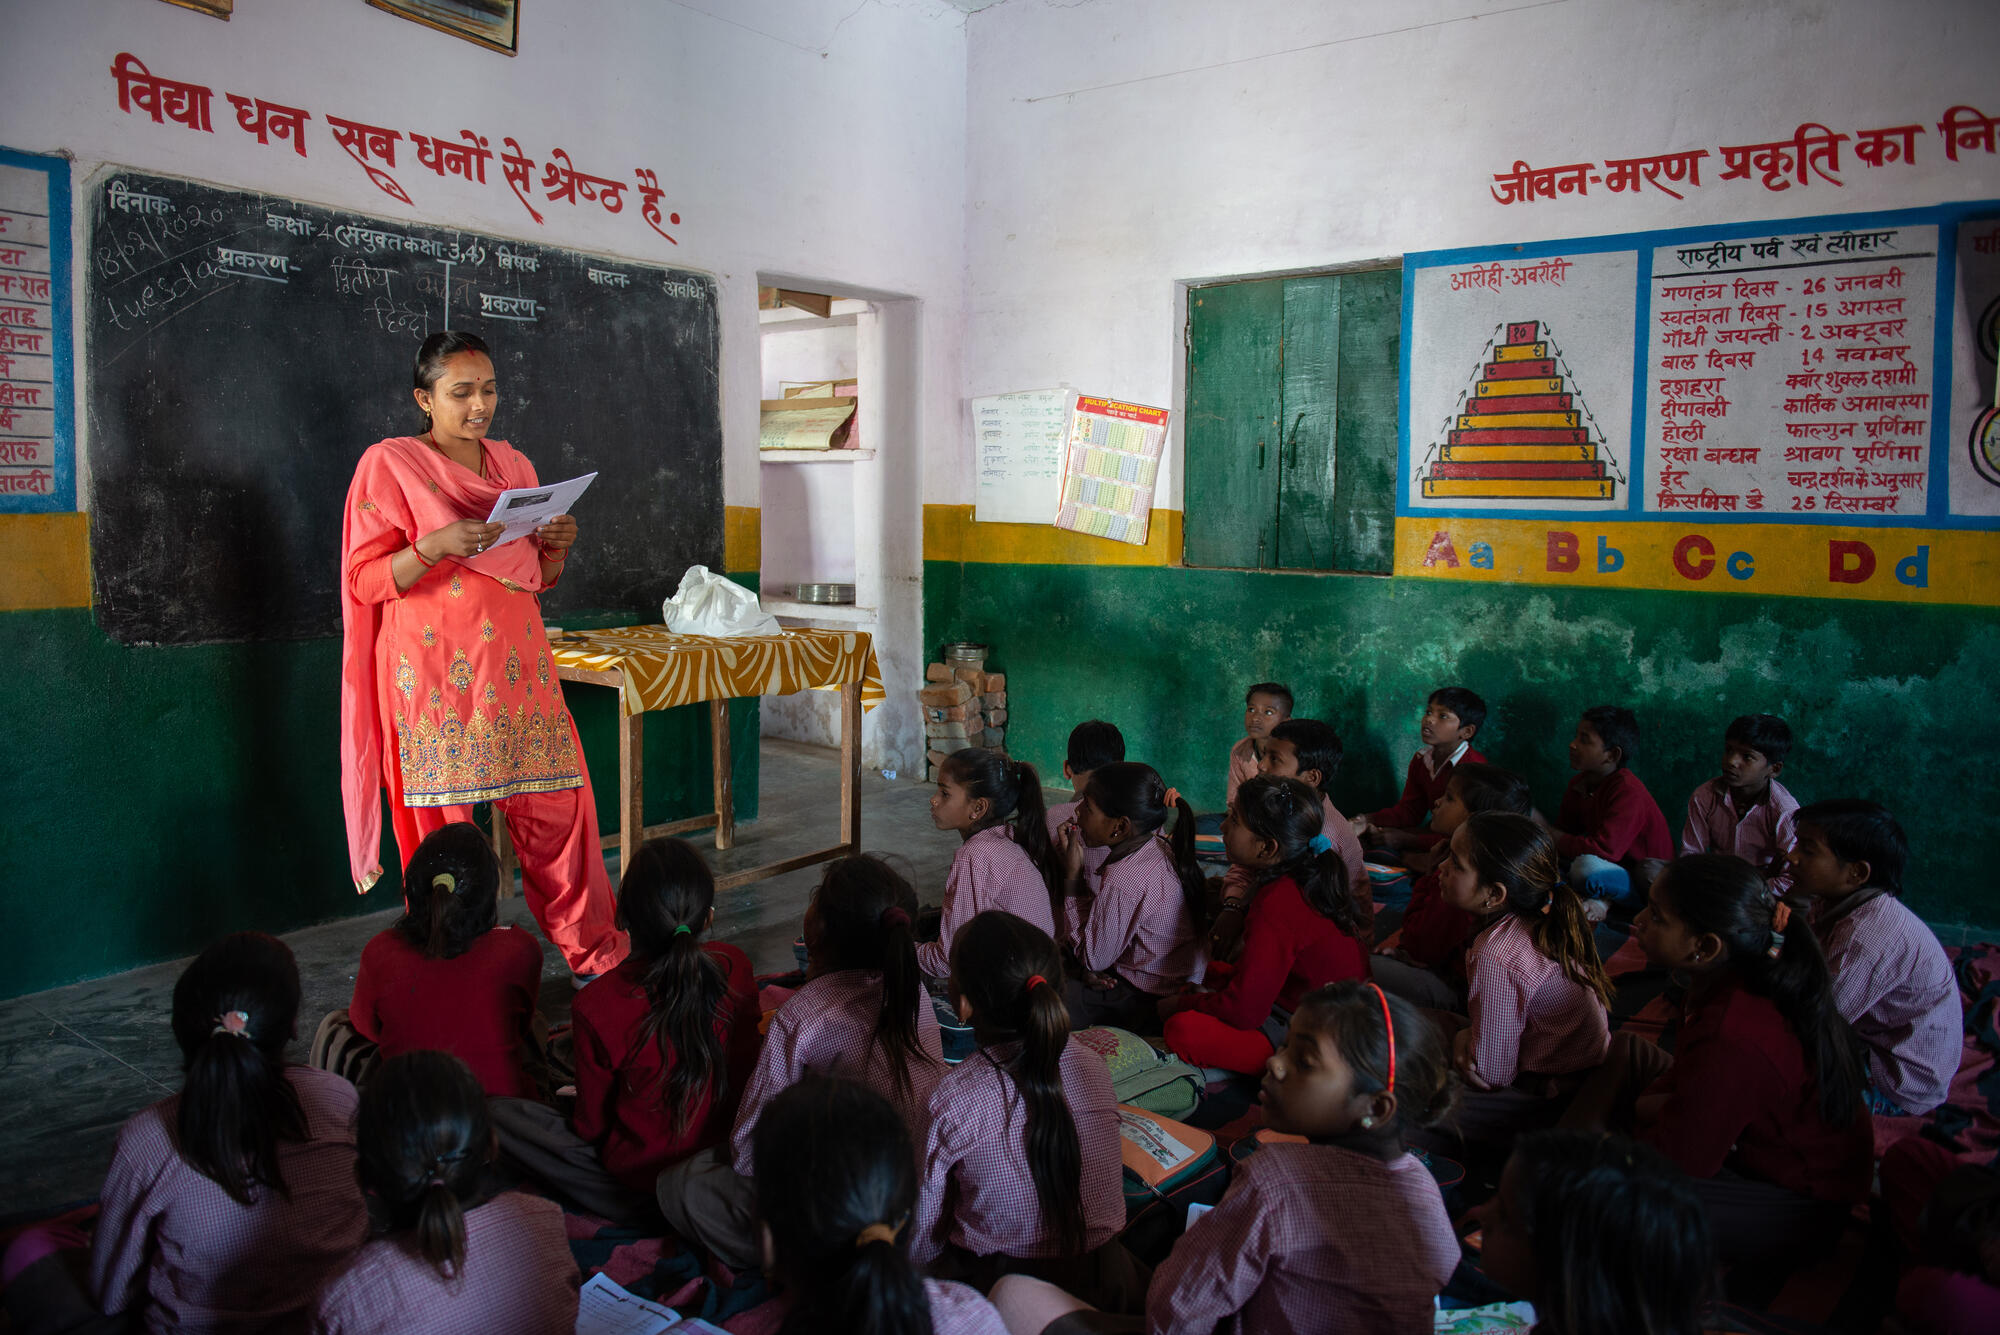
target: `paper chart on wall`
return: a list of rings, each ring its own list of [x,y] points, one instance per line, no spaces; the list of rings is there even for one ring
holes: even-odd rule
[[[1075,391],[1061,387],[973,398],[971,403],[976,459],[975,522],[1050,524],[1058,510],[1066,435]]]
[[[1152,502],[1171,414],[1165,409],[1087,396],[1079,398],[1070,414],[1060,503],[1055,526],[1135,545],[1147,543]]]
[[[1653,250],[1647,394],[1653,449],[1648,457],[1643,509],[1738,513],[1774,512],[1801,518],[1834,515],[1925,515],[1929,509],[1934,327],[1939,233],[1935,225],[1790,233]]]

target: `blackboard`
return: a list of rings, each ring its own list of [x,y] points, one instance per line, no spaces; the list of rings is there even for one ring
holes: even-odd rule
[[[280,198],[117,169],[99,180],[88,202],[87,406],[94,603],[99,627],[123,643],[184,643],[307,638],[339,633],[339,547],[344,496],[361,451],[384,436],[422,434],[422,418],[411,400],[411,361],[425,336],[444,327],[476,332],[493,347],[501,398],[493,433],[523,451],[546,482],[596,470],[600,474],[578,511],[581,540],[562,582],[545,598],[545,614],[617,610],[652,619],[691,563],[721,566],[723,524],[716,284],[706,275],[311,206]]]

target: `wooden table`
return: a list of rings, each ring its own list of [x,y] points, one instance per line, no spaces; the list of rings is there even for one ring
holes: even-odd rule
[[[860,851],[860,739],[862,714],[885,698],[878,665],[868,632],[792,627],[776,635],[721,638],[675,634],[658,625],[566,633],[550,643],[558,677],[567,682],[606,686],[619,692],[620,831],[602,839],[602,848],[619,847],[621,875],[644,840],[714,826],[717,850],[734,846],[733,778],[728,711],[729,699],[810,689],[838,689],[841,694],[841,774],[839,842],[823,849],[717,877],[717,889],[727,889]],[[707,701],[711,710],[713,811],[648,828],[643,821],[643,725],[645,712]],[[502,820],[493,823],[501,862],[503,894],[512,892],[513,851]]]

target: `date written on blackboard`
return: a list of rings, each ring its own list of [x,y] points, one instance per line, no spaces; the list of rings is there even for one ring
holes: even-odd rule
[[[682,215],[662,209],[665,192],[655,171],[644,167],[633,170],[631,182],[578,170],[566,148],[554,147],[541,164],[540,195],[535,195],[537,163],[512,136],[501,137],[503,151],[495,155],[491,137],[460,128],[456,140],[409,131],[408,136],[419,165],[441,177],[452,176],[485,186],[488,164],[498,155],[505,183],[538,225],[546,222],[535,201],[562,203],[595,202],[612,215],[623,211],[628,190],[640,196],[640,216],[657,235],[677,245],[663,225],[680,225]],[[131,52],[121,52],[110,67],[121,112],[148,115],[154,122],[214,134],[211,112],[213,91],[209,86],[157,76]],[[414,202],[394,172],[404,131],[327,114],[323,117],[336,143],[380,190],[408,206]],[[307,157],[307,122],[314,118],[309,110],[237,93],[225,93],[239,127],[263,146],[285,148]]]

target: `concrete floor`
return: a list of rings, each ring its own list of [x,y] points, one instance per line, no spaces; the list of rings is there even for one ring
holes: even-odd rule
[[[185,959],[0,1002],[0,1226],[96,1197],[120,1126],[132,1113],[179,1089],[182,1060],[169,1026],[171,992]],[[720,853],[698,833],[693,838],[719,872],[767,863],[834,843],[837,829],[838,751],[767,738],[761,743],[760,818],[738,827],[736,848]],[[924,902],[937,901],[959,839],[932,826],[927,809],[931,786],[863,771],[863,848],[897,856]],[[719,895],[714,936],[744,948],[760,973],[789,969],[803,910],[823,868],[811,867]],[[303,1060],[305,1043],[324,1012],[347,1005],[362,945],[397,916],[390,911],[304,929],[285,937],[298,956],[304,995],[292,1057]],[[541,1010],[552,1023],[567,1020],[572,996],[567,967],[546,941]],[[501,904],[501,919],[536,928],[517,894]],[[616,851],[607,860],[615,883]]]

